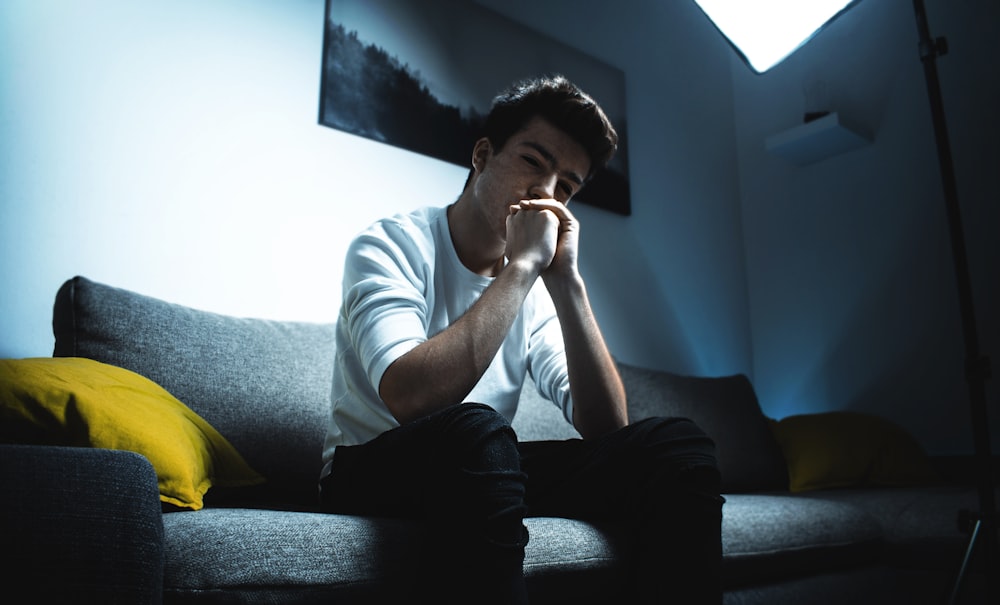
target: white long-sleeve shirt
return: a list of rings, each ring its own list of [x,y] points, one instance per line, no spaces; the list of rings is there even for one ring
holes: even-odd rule
[[[336,357],[332,393],[332,414],[325,442],[323,477],[328,473],[336,446],[362,444],[399,425],[377,393],[384,372],[395,360],[452,324],[470,308],[493,279],[470,272],[459,260],[449,232],[446,208],[426,208],[376,222],[353,240],[347,253],[343,281],[343,299],[336,330]],[[572,408],[562,335],[549,294],[540,280],[531,290],[509,332],[485,374],[463,401],[485,403],[512,421],[526,373],[530,373],[543,397],[557,404],[571,423]]]

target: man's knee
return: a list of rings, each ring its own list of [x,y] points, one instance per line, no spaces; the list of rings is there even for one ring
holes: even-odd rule
[[[466,403],[447,409],[439,419],[442,423],[439,446],[441,455],[451,457],[458,461],[463,461],[474,466],[497,466],[504,470],[516,470],[519,465],[516,436],[509,423],[503,415],[485,404],[473,403]]]
[[[677,417],[653,417],[638,422],[626,427],[633,432],[630,440],[637,444],[638,449],[642,451],[643,455],[653,460],[659,467],[679,473],[694,469],[718,469],[715,453],[715,442],[698,425],[689,419]]]

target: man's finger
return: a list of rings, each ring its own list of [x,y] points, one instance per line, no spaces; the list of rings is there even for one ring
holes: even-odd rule
[[[574,216],[565,205],[555,200],[524,200],[520,205],[523,209],[539,211],[547,210],[553,213],[559,221],[561,230],[566,228],[570,228],[577,222]]]

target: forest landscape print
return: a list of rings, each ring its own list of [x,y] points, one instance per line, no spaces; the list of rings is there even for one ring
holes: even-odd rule
[[[630,215],[625,110],[624,72],[467,0],[327,0],[326,9],[319,122],[323,125],[466,167],[470,165],[471,151],[494,94],[516,80],[540,74],[563,74],[600,102],[620,135],[619,150],[609,167],[596,175],[576,197],[577,201],[623,215]]]

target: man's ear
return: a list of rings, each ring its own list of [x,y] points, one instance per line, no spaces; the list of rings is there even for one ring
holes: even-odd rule
[[[472,160],[473,169],[477,172],[481,172],[492,153],[492,147],[488,139],[484,137],[476,141],[473,149]]]

